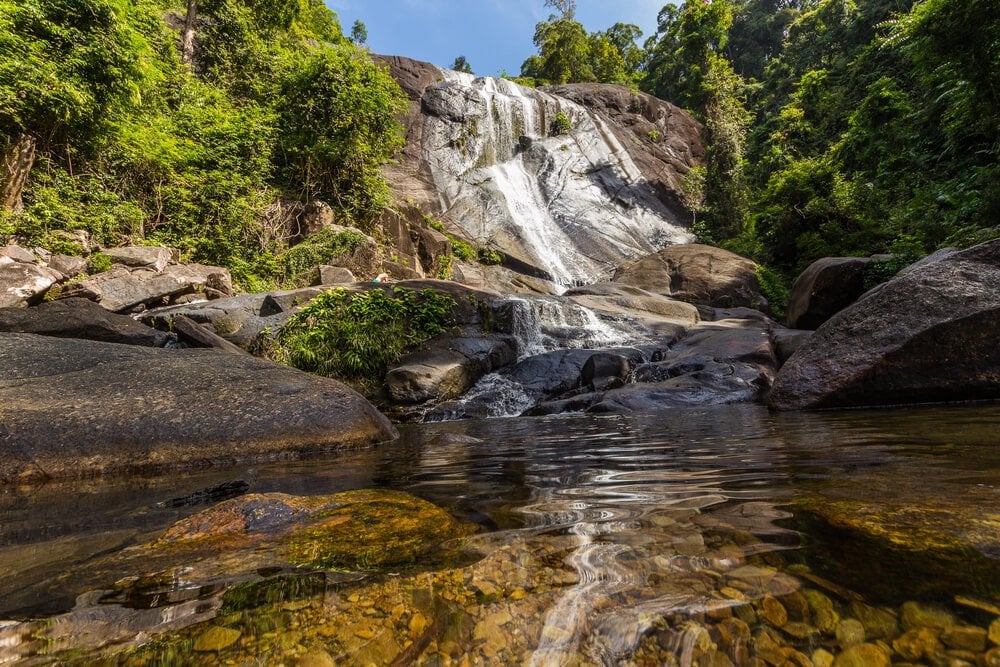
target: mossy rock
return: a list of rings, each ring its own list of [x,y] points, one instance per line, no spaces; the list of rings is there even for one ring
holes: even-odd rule
[[[412,564],[433,552],[436,558],[441,557],[440,546],[443,542],[468,535],[475,531],[475,526],[457,521],[440,507],[407,493],[387,490],[367,489],[349,491],[323,496],[293,496],[279,493],[251,494],[224,502],[174,524],[154,545],[163,550],[275,548],[278,557],[295,565],[326,569],[373,570]]]

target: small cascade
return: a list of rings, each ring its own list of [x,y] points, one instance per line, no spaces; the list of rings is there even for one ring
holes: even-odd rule
[[[561,350],[614,348],[637,344],[636,327],[625,318],[618,320],[602,317],[592,310],[561,297],[523,296],[508,298],[494,305],[495,331],[513,336],[516,340],[518,361]],[[426,416],[427,421],[444,421],[467,418],[518,417],[537,403],[539,395],[511,377],[508,370],[487,374],[459,399],[439,407]]]
[[[518,358],[520,359],[560,349],[594,349],[629,345],[635,340],[635,328],[628,322],[602,318],[594,311],[564,298],[539,296],[524,296],[506,299],[495,306],[500,330],[514,336],[518,343]]]

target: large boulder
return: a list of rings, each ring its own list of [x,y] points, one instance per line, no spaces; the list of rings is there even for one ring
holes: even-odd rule
[[[36,264],[32,264],[16,261],[6,256],[0,256],[0,308],[32,305],[41,301],[47,291],[62,278],[61,274]]]
[[[154,544],[154,548],[180,551],[190,545],[203,552],[214,545],[218,551],[249,550],[277,550],[280,558],[301,567],[372,570],[409,564],[449,540],[475,533],[475,525],[458,522],[440,507],[404,492],[363,488],[324,496],[294,496],[281,493],[252,494],[226,501],[176,523]]]
[[[114,312],[124,312],[139,308],[165,305],[178,296],[200,292],[209,297],[223,297],[232,295],[232,283],[230,273],[225,268],[194,264],[167,265],[161,270],[154,265],[132,269],[120,263],[109,270],[63,286],[60,298],[79,297],[89,299]],[[148,257],[139,253],[134,259],[135,263],[154,259],[153,254]],[[149,248],[154,251],[165,249]]]
[[[426,347],[403,357],[387,374],[385,380],[391,396],[397,402],[411,404],[435,400],[446,400],[458,397],[487,373],[513,363],[516,359],[516,343],[511,337],[497,336],[445,338],[433,342]]]
[[[588,308],[610,313],[634,316],[650,317],[690,325],[696,324],[700,319],[698,309],[690,303],[673,299],[626,284],[612,283],[600,283],[568,289],[563,295],[570,298],[576,303]]]
[[[865,291],[865,270],[872,259],[856,257],[826,257],[818,260],[805,269],[795,281],[790,292],[786,318],[787,326],[794,329],[816,329],[838,312],[858,299]]]
[[[0,332],[37,334],[56,337],[85,339],[97,341],[154,347],[162,347],[174,339],[171,335],[144,325],[127,316],[112,313],[90,300],[77,298],[71,298],[44,303],[32,308],[0,308]]]
[[[165,247],[151,246],[127,246],[107,249],[103,252],[110,257],[113,263],[135,268],[148,268],[158,272],[163,271],[176,255],[177,251]]]
[[[747,307],[766,310],[767,302],[761,292],[756,272],[756,264],[751,260],[723,249],[697,244],[671,246],[623,266],[616,271],[614,281],[690,303],[722,308]]]
[[[153,471],[267,458],[294,453],[310,453],[387,441],[397,436],[390,422],[360,395],[340,383],[246,355],[223,354],[209,350],[169,350],[22,334],[0,334],[0,367],[5,368],[0,383],[0,482],[140,471]]]
[[[769,401],[776,409],[826,408],[1000,398],[1000,288],[1000,240],[994,240],[920,267],[876,289],[825,323],[781,369]]]

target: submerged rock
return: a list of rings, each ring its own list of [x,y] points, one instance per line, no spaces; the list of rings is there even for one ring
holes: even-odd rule
[[[355,570],[373,569],[410,564],[449,540],[470,534],[475,531],[474,525],[460,523],[439,507],[404,492],[374,489],[349,491],[323,496],[294,496],[280,493],[252,494],[226,501],[175,524],[155,543],[157,548],[178,549],[195,542],[203,549],[213,543],[224,545],[226,550],[277,549],[287,561],[300,566]]]
[[[245,355],[222,354],[208,350],[167,350],[22,334],[0,334],[0,364],[4,369],[0,391],[0,482],[180,467],[266,458],[281,454],[313,452],[385,441],[397,436],[389,421],[361,396],[340,383]]]
[[[919,267],[873,291],[825,323],[781,369],[769,399],[771,406],[778,409],[827,408],[1000,398],[1000,347],[997,336],[1000,320],[1000,240],[994,240]]]

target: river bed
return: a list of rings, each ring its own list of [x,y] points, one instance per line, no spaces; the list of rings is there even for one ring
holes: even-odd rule
[[[1000,652],[1000,405],[973,405],[909,410],[774,414],[756,406],[726,406],[645,416],[567,416],[466,421],[403,427],[401,439],[391,445],[300,460],[145,478],[89,480],[0,489],[0,664],[89,663],[127,664],[483,664],[594,665],[890,664],[999,665]],[[253,493],[326,494],[365,487],[402,490],[438,505],[477,531],[448,548],[458,557],[433,558],[394,570],[351,572],[269,566],[265,553],[238,557],[253,567],[139,561],[117,557],[155,539],[175,522],[211,505],[169,502],[218,484],[242,481]]]

